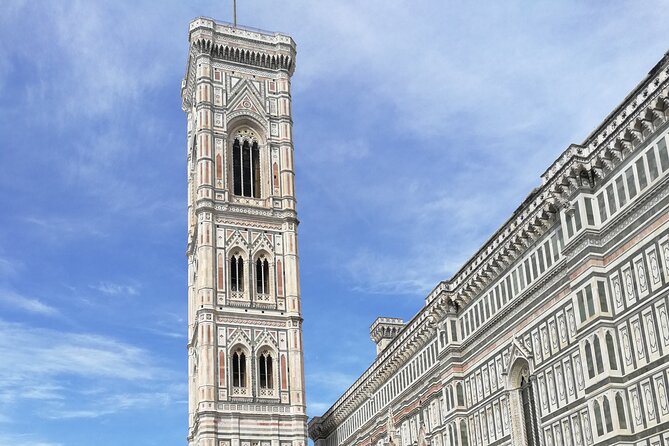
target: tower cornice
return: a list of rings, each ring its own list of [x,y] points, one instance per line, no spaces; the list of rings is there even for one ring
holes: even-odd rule
[[[269,70],[285,70],[289,75],[293,74],[296,51],[296,45],[292,37],[279,33],[273,33],[252,28],[236,26],[228,23],[218,22],[207,18],[201,17],[192,21],[190,25],[189,40],[192,48],[200,54],[208,54],[217,59],[224,60],[235,64],[246,65]]]

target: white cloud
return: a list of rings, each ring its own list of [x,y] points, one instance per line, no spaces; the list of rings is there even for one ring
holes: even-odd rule
[[[0,407],[11,407],[17,404],[37,404],[38,415],[48,418],[83,418],[100,417],[121,411],[147,409],[151,404],[164,405],[181,399],[185,391],[176,373],[159,365],[153,355],[143,349],[106,337],[89,333],[72,333],[34,327],[23,324],[0,321],[0,357],[4,358],[0,363]],[[22,348],[15,348],[19,339]]]
[[[8,289],[0,289],[0,304],[8,308],[20,309],[20,310],[45,316],[55,316],[59,314],[59,311],[55,308],[37,299],[25,296]]]
[[[666,50],[656,37],[665,28],[669,1],[646,9],[620,2],[607,8],[575,2],[534,5],[527,2],[444,3],[414,2],[409,15],[403,6],[373,0],[366,2],[341,1],[334,5],[317,2],[291,5],[288,15],[302,25],[295,31],[299,49],[294,85],[296,99],[307,97],[328,122],[300,130],[300,121],[296,121],[296,159],[304,182],[318,191],[300,189],[302,208],[315,214],[301,217],[331,236],[312,241],[330,260],[330,269],[340,273],[352,289],[365,292],[420,295],[451,275],[498,227],[539,181],[539,175],[570,142],[580,142],[645,74]],[[357,146],[368,148],[362,160],[342,150],[342,157],[327,158],[333,149]],[[621,29],[643,29],[628,39],[618,39]],[[583,26],[594,14],[599,18],[594,26]]]
[[[45,239],[55,242],[63,242],[72,238],[84,238],[99,237],[106,236],[104,232],[100,230],[100,225],[90,219],[84,218],[77,218],[73,216],[64,217],[56,216],[25,216],[19,220],[30,225]]]
[[[90,288],[94,289],[102,293],[109,295],[115,296],[119,295],[132,296],[139,294],[139,289],[137,285],[122,284],[108,281],[103,281],[95,285],[91,285]]]
[[[153,325],[151,326],[145,325],[140,328],[150,333],[164,337],[176,339],[186,339],[187,335],[187,323],[183,314],[161,311],[157,311],[151,318]]]
[[[132,394],[118,394],[96,399],[95,404],[88,403],[89,408],[84,408],[70,409],[63,407],[55,406],[49,407],[39,413],[44,417],[48,419],[61,420],[87,418],[98,418],[124,411],[142,409],[153,408],[152,409],[174,403],[174,399],[173,395],[163,392],[143,392]]]
[[[37,436],[32,434],[10,434],[0,433],[0,445],[5,446],[63,446],[62,443],[56,443],[42,440],[37,438]]]

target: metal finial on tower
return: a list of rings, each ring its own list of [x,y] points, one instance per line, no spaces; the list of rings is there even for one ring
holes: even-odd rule
[[[233,0],[233,24],[236,29],[237,26],[237,1],[235,0]]]

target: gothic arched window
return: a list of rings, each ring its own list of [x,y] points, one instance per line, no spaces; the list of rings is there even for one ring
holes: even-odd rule
[[[584,297],[582,291],[581,291],[577,293],[577,297],[579,313],[580,321],[583,322],[585,321],[587,317],[585,309],[585,304]]]
[[[244,292],[244,264],[242,256],[238,254],[234,254],[230,259],[230,287],[231,291],[236,292]]]
[[[259,257],[256,262],[256,292],[259,294],[269,294],[269,263],[267,259],[263,257]]]
[[[593,404],[593,409],[595,417],[596,428],[598,436],[602,436],[604,434],[601,411],[599,404],[596,400]]]
[[[468,446],[468,429],[467,424],[464,420],[460,420],[460,445],[463,446]]]
[[[610,332],[607,333],[605,338],[610,369],[613,370],[617,370],[617,366],[615,350],[613,339]]]
[[[604,397],[603,402],[604,421],[605,421],[606,432],[611,432],[613,429],[612,417],[611,414],[610,405],[607,397]]]
[[[599,374],[603,372],[603,362],[599,338],[596,334],[593,342],[595,361],[596,359],[597,373]]]
[[[462,385],[459,381],[456,385],[456,389],[457,405],[459,406],[463,406],[465,405],[464,400],[464,394]]]
[[[233,352],[232,359],[232,369],[233,381],[232,383],[233,387],[242,388],[247,387],[246,364],[246,356],[244,352],[241,348],[239,348]]]
[[[585,348],[584,346],[589,379],[590,378],[594,378],[595,374],[594,366],[593,362],[592,353],[590,345],[588,341],[585,342]]]
[[[527,442],[527,446],[540,446],[539,431],[537,424],[537,414],[533,388],[530,378],[523,376],[521,379],[520,387],[521,399],[522,403],[526,438]]]
[[[615,398],[615,402],[618,420],[619,428],[622,429],[627,429],[627,425],[626,421],[625,412],[623,401],[620,393],[618,393]]]
[[[274,389],[273,376],[273,360],[271,355],[269,351],[265,349],[258,358],[258,368],[259,384],[261,389]]]
[[[250,141],[246,139],[235,138],[232,146],[233,186],[233,191],[234,195],[257,198],[260,198],[260,151],[257,141]]]

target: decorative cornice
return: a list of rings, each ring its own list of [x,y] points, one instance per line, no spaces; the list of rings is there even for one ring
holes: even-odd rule
[[[186,73],[182,82],[181,90],[183,111],[188,112],[192,106],[195,86],[195,62],[198,57],[205,55],[219,61],[236,65],[240,71],[250,70],[255,73],[259,70],[268,74],[285,72],[291,77],[295,69],[296,45],[291,37],[281,33],[275,33],[247,27],[238,26],[204,17],[198,17],[191,22],[189,32],[190,47]]]
[[[669,52],[645,80],[627,99],[607,120],[610,124],[601,126],[580,145],[572,144],[542,176],[542,186],[534,190],[512,216],[454,276],[450,281],[445,282],[454,293],[460,305],[466,305],[493,281],[517,259],[518,255],[538,241],[555,222],[560,209],[570,209],[572,196],[583,188],[581,181],[587,180],[591,187],[596,179],[601,183],[619,164],[633,153],[652,134],[653,130],[666,122],[669,115]],[[658,126],[653,125],[656,120],[660,121]],[[426,300],[430,300],[432,292]]]
[[[294,62],[296,50],[295,42],[289,36],[278,33],[271,33],[244,27],[237,27],[205,18],[199,18],[191,21],[189,39],[191,44],[191,48],[200,55],[205,54],[217,59],[223,60],[237,64],[251,66],[269,70],[286,70],[291,76],[294,70]]]

